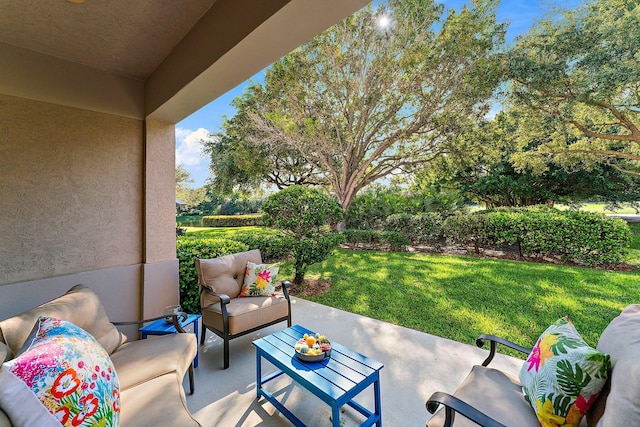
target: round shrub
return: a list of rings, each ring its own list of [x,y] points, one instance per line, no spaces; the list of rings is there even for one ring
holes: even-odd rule
[[[265,225],[277,228],[293,239],[291,249],[295,266],[295,276],[293,282],[300,285],[303,281],[308,265],[322,261],[330,255],[332,249],[339,244],[340,239],[344,240],[343,235],[324,235],[342,219],[342,208],[336,201],[330,198],[318,189],[295,185],[287,188],[269,197],[263,205],[263,217]]]
[[[293,237],[297,238],[307,236],[312,236],[324,231],[329,227],[335,226],[342,218],[342,208],[336,201],[330,198],[320,190],[304,186],[293,185],[269,197],[262,207],[264,224],[281,230]]]

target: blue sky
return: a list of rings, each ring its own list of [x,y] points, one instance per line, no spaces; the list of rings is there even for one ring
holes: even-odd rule
[[[176,125],[176,165],[183,165],[190,174],[193,180],[192,187],[202,187],[209,176],[209,162],[207,157],[203,155],[201,141],[207,139],[210,133],[218,132],[225,117],[231,117],[235,114],[235,110],[231,105],[232,100],[241,94],[243,89],[248,86],[249,81],[262,81],[262,71],[247,81],[228,92],[183,120]],[[583,2],[579,0],[502,0],[498,9],[498,19],[509,23],[506,40],[511,41],[518,35],[527,31],[532,24],[555,4],[561,7],[569,8],[577,6]],[[443,0],[446,7],[458,9],[466,1],[462,0]],[[379,2],[375,0],[374,5]]]

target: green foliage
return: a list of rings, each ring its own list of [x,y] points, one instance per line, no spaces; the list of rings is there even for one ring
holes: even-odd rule
[[[487,246],[488,238],[487,234],[488,228],[486,224],[486,218],[484,215],[470,214],[459,214],[448,217],[444,222],[443,227],[443,233],[449,241],[465,246],[473,246],[474,253],[478,254],[481,248]]]
[[[342,209],[336,201],[330,198],[318,189],[301,186],[291,186],[269,197],[263,206],[264,224],[281,230],[293,239],[291,249],[294,258],[295,270],[294,283],[299,284],[303,282],[305,272],[309,265],[326,259],[334,248],[345,238],[339,234],[327,233],[328,229],[337,224],[342,218]]]
[[[565,202],[594,201],[620,202],[640,200],[640,178],[621,172],[611,165],[577,161],[570,169],[551,163],[543,170],[534,171],[515,167],[512,163],[513,156],[535,151],[545,141],[537,134],[524,133],[520,128],[530,117],[521,111],[514,109],[497,114],[493,119],[474,124],[457,137],[456,148],[436,163],[438,169],[433,173],[439,178],[439,182],[451,185],[469,199],[482,204],[488,208],[503,206],[528,206],[553,202],[560,203]]]
[[[202,219],[203,226],[208,227],[235,227],[256,226],[260,226],[264,225],[263,220],[261,215],[217,215],[215,216],[204,216]]]
[[[179,263],[179,276],[180,302],[183,309],[190,313],[196,313],[200,312],[198,277],[195,265],[196,259],[208,259],[244,251],[250,249],[243,243],[227,239],[213,239],[199,238],[179,237],[176,242],[177,250],[177,256]]]
[[[259,249],[264,262],[270,263],[284,259],[291,255],[291,249],[293,242],[293,238],[284,236],[264,234],[260,233],[261,234],[254,234],[236,235],[232,239],[242,242],[252,249]]]
[[[465,209],[461,198],[452,196],[449,192],[437,190],[432,187],[422,190],[407,191],[394,187],[375,186],[355,198],[345,216],[347,228],[364,230],[368,229],[381,230],[385,229],[393,231],[395,226],[387,225],[389,217],[396,215],[416,215],[436,213],[446,215]],[[395,231],[408,231],[406,229]]]
[[[308,267],[312,265],[325,260],[330,256],[334,248],[345,242],[344,236],[340,233],[328,233],[326,234],[317,234],[314,236],[307,236],[301,239],[296,239],[291,242],[291,252],[294,258],[295,274],[293,282],[298,284],[302,284]]]
[[[398,214],[389,216],[385,222],[384,229],[390,231],[402,232],[408,237],[411,243],[431,243],[440,240],[442,236],[442,228],[443,216],[437,213],[432,212],[429,212],[416,215]]]
[[[348,229],[341,231],[345,238],[345,242],[354,245],[361,244],[370,244],[379,243],[382,241],[381,232],[382,231],[366,229],[368,230]]]
[[[366,247],[371,244],[380,245],[387,245],[390,251],[401,251],[406,249],[410,242],[410,240],[407,233],[399,231],[360,230],[354,229],[347,229],[342,232],[345,242],[357,247],[363,243]]]
[[[250,86],[236,102],[238,114],[224,126],[226,133],[213,143],[211,152],[216,178],[239,186],[268,182],[280,188],[293,184],[317,185],[330,188],[345,212],[359,191],[375,181],[389,176],[400,170],[411,170],[448,151],[449,136],[458,132],[463,124],[483,116],[489,107],[489,100],[504,74],[501,46],[504,34],[504,25],[496,21],[497,0],[479,0],[446,14],[443,6],[435,1],[392,0],[376,9],[365,7],[279,60],[268,69],[263,83]],[[394,16],[394,27],[383,35],[377,27],[375,17],[384,12]]]
[[[325,230],[327,226],[335,226],[342,218],[342,210],[338,203],[327,196],[319,189],[302,186],[291,186],[274,194],[267,199],[263,206],[264,225],[274,227],[297,239],[308,237],[314,237]]]
[[[379,187],[375,187],[371,190],[355,197],[346,214],[346,227],[352,229],[356,228],[362,230],[381,230],[386,219],[391,215],[411,212],[415,210],[408,197],[403,196],[399,191],[395,191]]]
[[[409,238],[406,233],[399,231],[381,231],[381,237],[382,241],[388,243],[391,251],[400,251],[405,250],[407,245],[410,243]]]
[[[640,126],[640,92],[637,87],[640,80],[640,2],[636,0],[592,0],[573,10],[560,11],[539,22],[527,35],[520,37],[508,56],[508,66],[511,79],[511,102],[527,114],[527,118],[520,127],[519,134],[527,139],[533,137],[544,143],[533,152],[513,156],[519,168],[531,167],[542,171],[546,166],[545,160],[552,160],[567,168],[574,167],[578,162],[607,163],[636,174],[639,166]]]
[[[575,211],[562,211],[545,208],[530,210],[506,210],[482,212],[466,215],[456,215],[445,219],[443,232],[451,242],[463,245],[473,245],[475,252],[479,253],[481,249],[497,247],[504,245],[517,245],[520,255],[535,257],[553,257],[565,262],[576,262],[586,265],[616,265],[622,261],[631,236],[629,227],[623,220],[610,218],[594,213]]]

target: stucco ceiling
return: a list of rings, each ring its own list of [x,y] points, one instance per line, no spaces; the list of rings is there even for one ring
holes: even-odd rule
[[[86,0],[80,4],[65,0],[0,0],[0,41],[9,44],[120,75],[142,79],[147,77],[185,36],[216,0]]]
[[[175,123],[205,105],[327,28],[367,4],[371,0],[0,0],[0,93],[91,110],[137,118],[149,117]]]

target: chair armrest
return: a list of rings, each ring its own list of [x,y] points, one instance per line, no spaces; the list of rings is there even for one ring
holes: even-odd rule
[[[161,319],[171,316],[172,318],[172,322],[178,333],[185,333],[185,330],[180,326],[179,321],[186,321],[188,317],[187,313],[183,312],[179,312],[168,315],[159,316],[152,318],[134,321],[114,322],[110,322],[116,326],[120,326],[135,325],[147,323]]]
[[[507,340],[491,335],[486,334],[482,334],[476,341],[476,345],[480,348],[484,346],[485,341],[490,341],[490,352],[488,356],[481,365],[487,367],[494,357],[496,352],[496,344],[501,344],[512,349],[519,351],[526,354],[530,353],[532,349],[520,346]]]
[[[292,285],[290,281],[286,280],[285,280],[281,282],[281,285],[275,287],[277,289],[281,287],[284,295],[287,300],[290,300],[289,291],[288,292],[289,289]]]
[[[206,287],[202,286],[201,287],[202,291],[208,294],[219,298],[221,303],[224,304],[229,304],[230,302],[230,297],[227,295],[218,293]]]
[[[426,401],[426,407],[429,413],[434,414],[438,408],[440,404],[445,405],[445,422],[443,427],[452,427],[456,412],[481,426],[488,427],[506,427],[494,419],[481,412],[474,407],[461,400],[456,397],[446,393],[440,392],[436,392]]]

